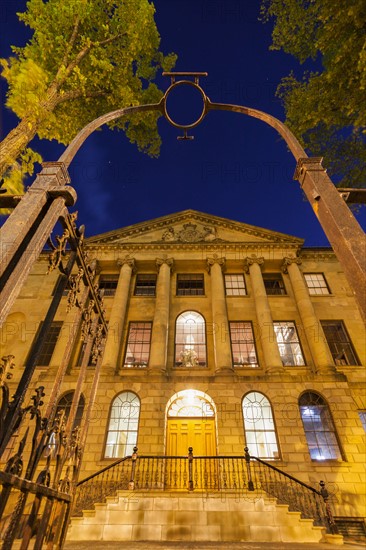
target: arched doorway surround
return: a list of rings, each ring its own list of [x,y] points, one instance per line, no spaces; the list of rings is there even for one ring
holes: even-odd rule
[[[166,406],[166,455],[171,456],[187,456],[189,446],[193,448],[193,452],[195,456],[214,456],[217,454],[216,435],[216,408],[214,402],[208,395],[201,391],[193,389],[186,389],[178,392],[171,397]]]

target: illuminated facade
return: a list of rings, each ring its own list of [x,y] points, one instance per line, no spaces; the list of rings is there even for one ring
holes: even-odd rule
[[[366,356],[364,327],[350,289],[334,253],[329,249],[304,248],[302,239],[190,210],[141,223],[87,239],[85,245],[90,258],[96,258],[99,286],[104,292],[104,300],[109,326],[96,402],[90,423],[81,476],[88,476],[120,457],[131,454],[136,444],[140,455],[187,455],[190,446],[196,455],[243,455],[245,445],[251,454],[271,463],[307,484],[314,485],[323,480],[328,484],[336,516],[365,517],[365,424],[366,420],[365,379]],[[33,271],[8,319],[3,337],[3,354],[15,352],[18,368],[26,360],[35,333],[50,301],[58,274],[45,275],[47,259],[42,257]],[[65,295],[40,356],[36,383],[44,385],[46,396],[64,352],[71,326],[72,312],[66,313]],[[79,338],[63,387],[62,406],[70,406],[85,348]],[[95,366],[88,366],[88,381],[92,381]],[[83,388],[83,399],[88,400],[88,387]]]

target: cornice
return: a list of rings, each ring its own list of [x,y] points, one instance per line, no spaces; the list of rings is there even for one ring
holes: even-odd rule
[[[286,242],[282,243],[264,242],[222,242],[209,244],[200,242],[196,243],[141,243],[135,242],[133,243],[85,243],[85,248],[88,250],[105,250],[109,251],[116,250],[176,250],[203,250],[207,251],[228,250],[263,250],[267,249],[286,250],[299,250],[299,242]]]
[[[132,237],[154,231],[160,230],[164,231],[177,224],[192,221],[218,228],[227,229],[266,240],[272,243],[284,243],[295,242],[299,245],[303,244],[304,240],[299,238],[281,233],[239,222],[191,210],[187,210],[180,213],[170,215],[144,222],[139,223],[107,233],[91,237],[85,239],[86,244],[98,243],[103,244],[112,244],[121,239]],[[182,244],[175,242],[173,244]]]

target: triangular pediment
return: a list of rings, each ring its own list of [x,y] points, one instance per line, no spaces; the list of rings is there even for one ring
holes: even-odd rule
[[[163,244],[219,243],[288,243],[302,245],[303,239],[236,221],[192,210],[186,210],[177,213],[142,222],[106,233],[88,238],[86,242],[92,245],[118,245],[138,243]]]

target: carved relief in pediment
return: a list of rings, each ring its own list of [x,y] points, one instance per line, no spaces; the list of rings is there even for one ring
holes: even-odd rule
[[[218,238],[216,227],[204,226],[199,226],[190,222],[182,225],[184,226],[180,229],[174,227],[170,227],[163,231],[161,240],[165,242],[181,242],[185,243],[206,242],[218,242],[223,240]]]

